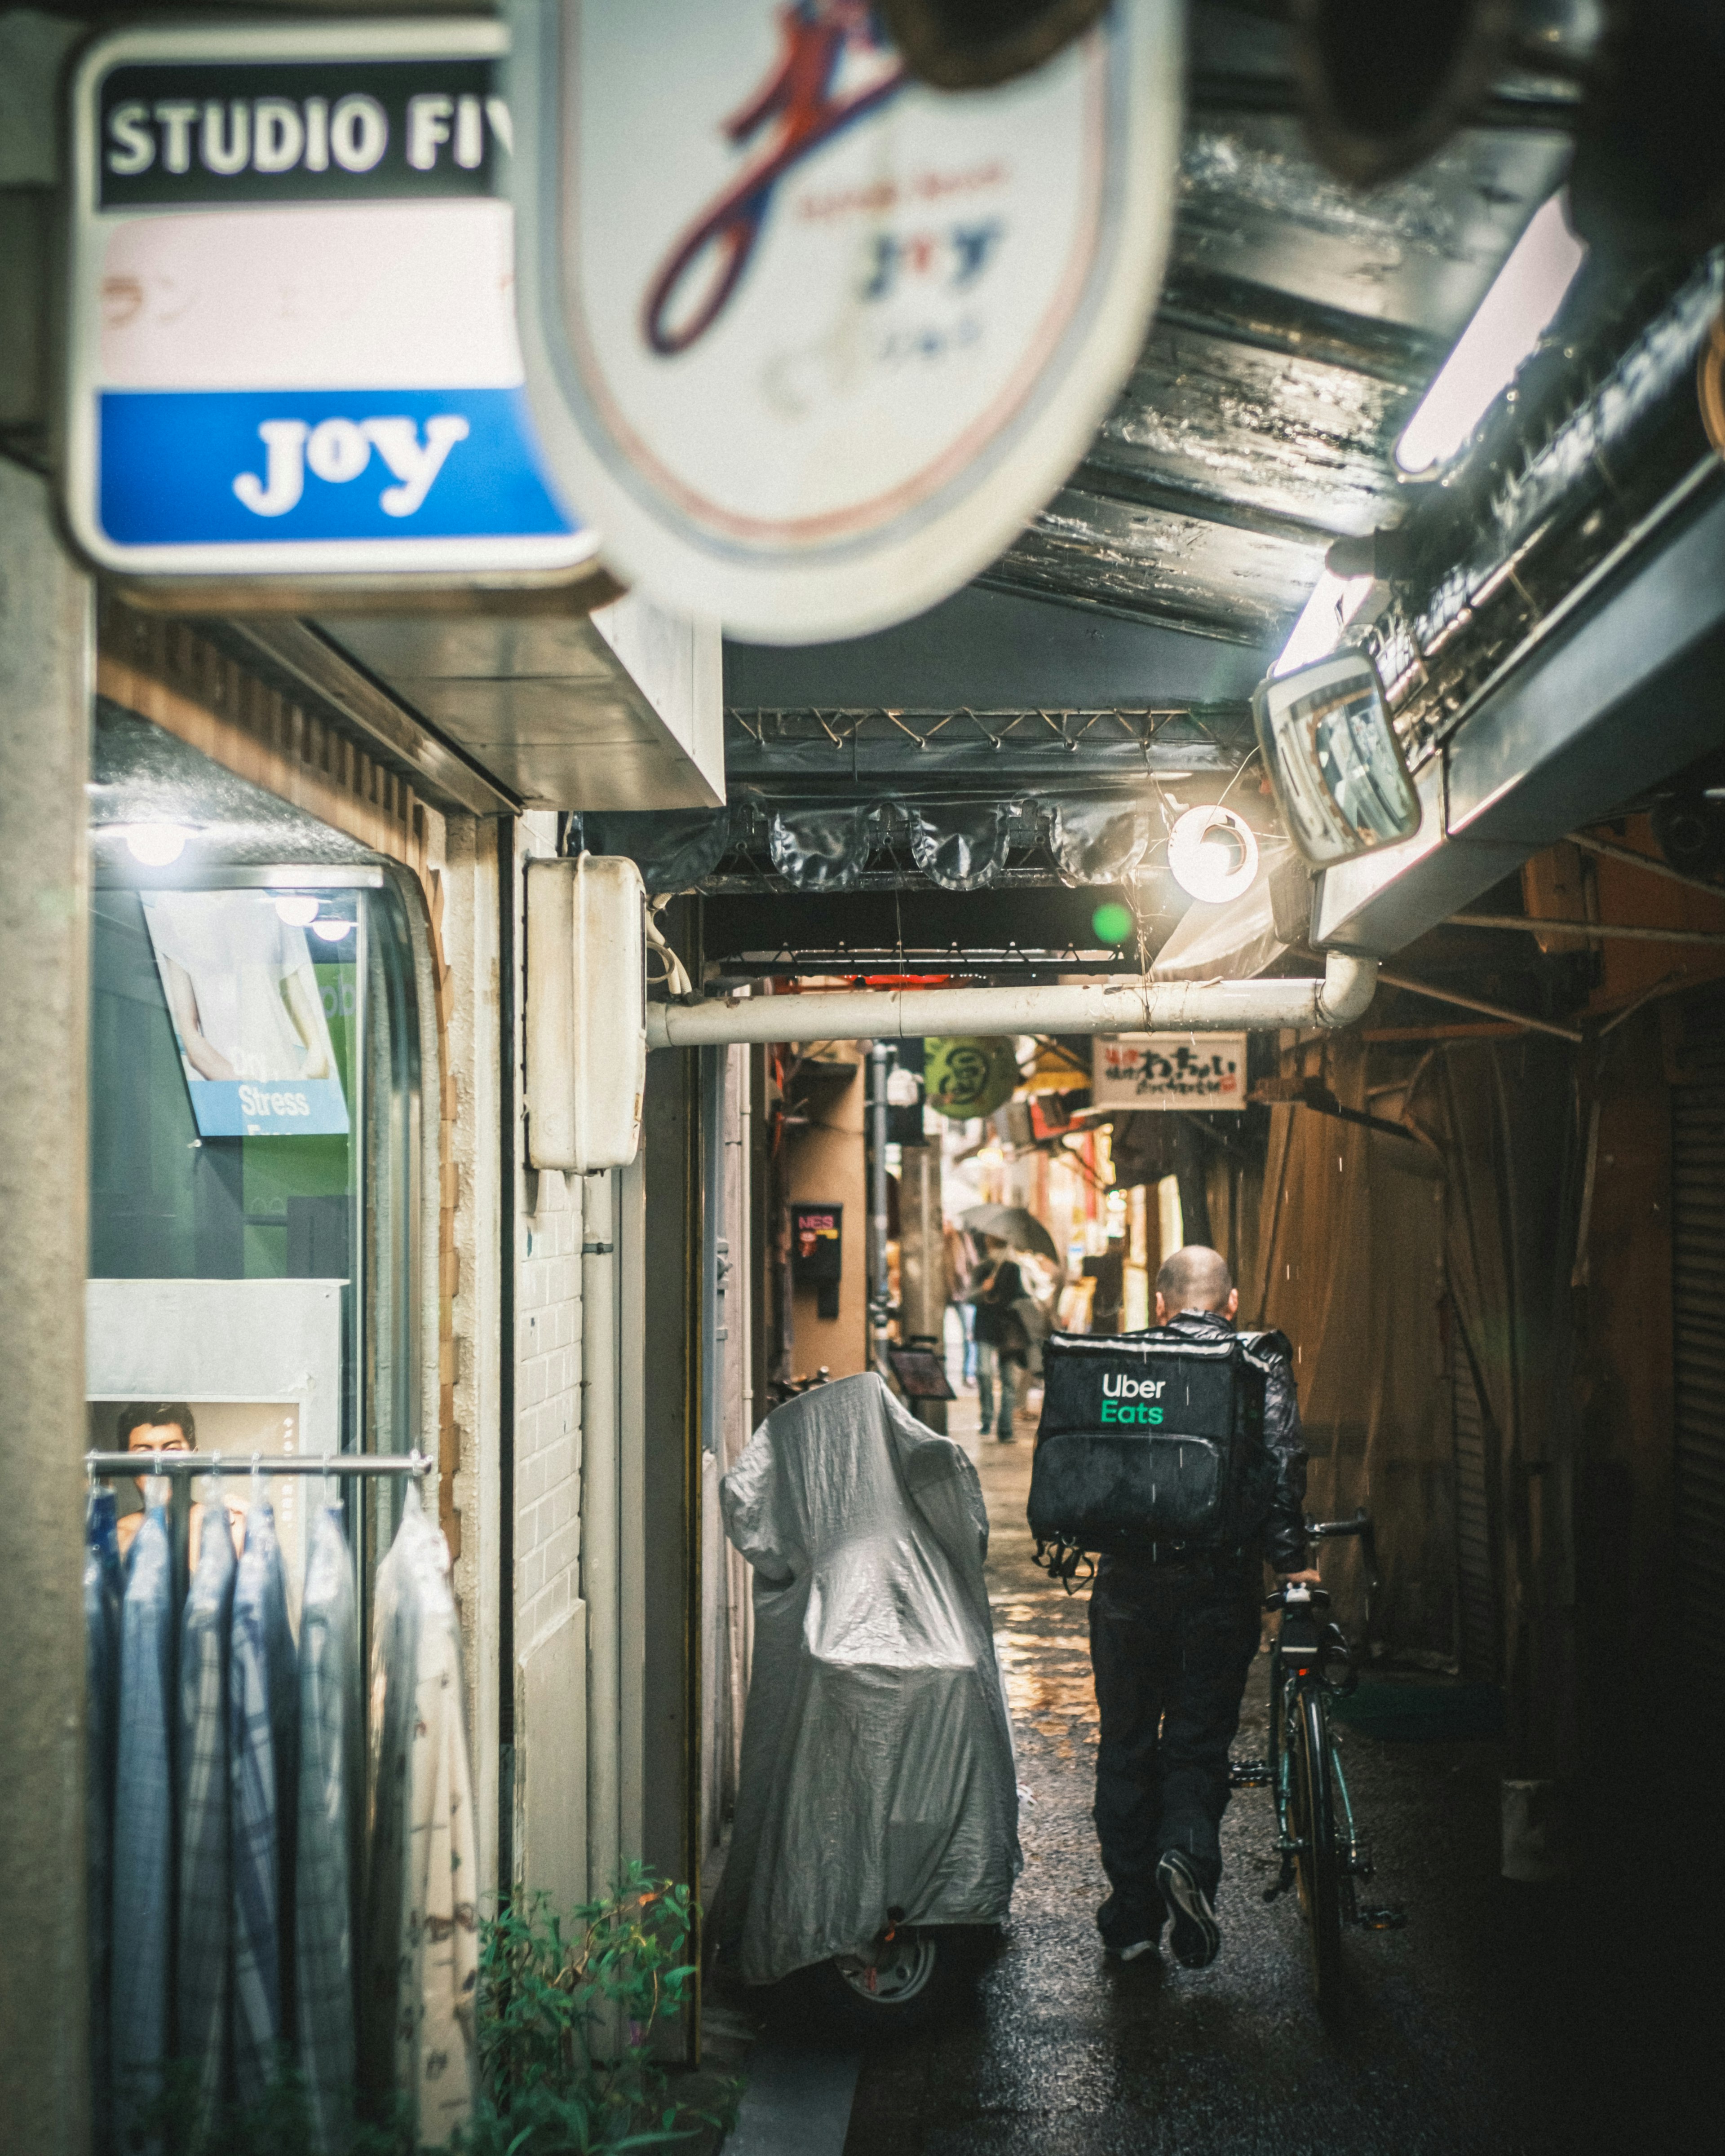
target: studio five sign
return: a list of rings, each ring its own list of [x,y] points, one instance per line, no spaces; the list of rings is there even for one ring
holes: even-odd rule
[[[494,22],[369,22],[126,29],[96,41],[81,60],[74,86],[75,199],[71,249],[67,510],[74,536],[104,568],[155,577],[535,576],[579,571],[597,549],[546,469],[526,397],[514,306],[510,115],[495,78],[507,34]]]

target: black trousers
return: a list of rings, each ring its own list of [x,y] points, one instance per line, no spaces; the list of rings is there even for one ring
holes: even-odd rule
[[[1188,1852],[1206,1890],[1214,1896],[1222,1871],[1218,1827],[1229,1800],[1229,1749],[1238,1724],[1245,1679],[1260,1639],[1260,1558],[1255,1551],[1228,1563],[1152,1566],[1104,1559],[1089,1604],[1091,1657],[1101,1722],[1095,1816],[1105,1869],[1123,1913],[1153,1921],[1166,1913],[1154,1878],[1161,1855],[1175,1847]]]

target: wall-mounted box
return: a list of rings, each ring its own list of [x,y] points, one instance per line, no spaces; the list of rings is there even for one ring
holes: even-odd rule
[[[526,1091],[528,1164],[532,1168],[584,1173],[629,1165],[638,1149],[645,1070],[645,899],[639,872],[630,860],[583,855],[576,858],[531,862],[526,870]]]

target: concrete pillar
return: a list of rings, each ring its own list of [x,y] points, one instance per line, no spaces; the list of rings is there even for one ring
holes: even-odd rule
[[[899,1173],[901,1328],[906,1340],[920,1335],[942,1341],[947,1296],[946,1264],[942,1188],[942,1158],[938,1143],[903,1147]],[[931,1430],[945,1430],[947,1403],[925,1399],[914,1404],[916,1414]]]
[[[84,1813],[84,1649],[81,1585],[84,1421],[84,1287],[86,1259],[86,1066],[88,915],[85,833],[93,634],[90,583],[61,549],[44,480],[0,458],[0,981],[5,982],[6,1019],[0,1029],[0,2138],[10,2156],[78,2156],[89,2143]]]

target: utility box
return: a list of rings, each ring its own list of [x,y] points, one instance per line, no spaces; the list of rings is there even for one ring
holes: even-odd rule
[[[574,858],[530,862],[526,870],[526,1090],[528,1163],[531,1168],[585,1173],[627,1166],[635,1158],[639,1137],[646,1058],[644,890],[633,860],[584,855]]]

